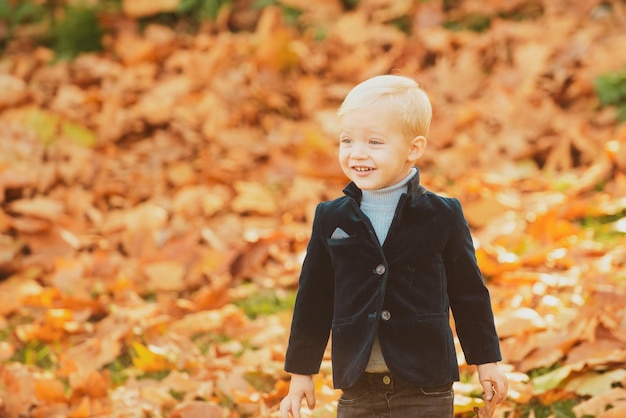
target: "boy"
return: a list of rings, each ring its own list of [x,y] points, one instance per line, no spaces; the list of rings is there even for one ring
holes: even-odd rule
[[[508,382],[496,363],[501,357],[489,295],[477,265],[469,228],[457,199],[440,197],[419,185],[419,171],[414,165],[425,150],[432,111],[428,97],[413,79],[397,75],[382,75],[362,82],[348,94],[338,112],[341,125],[339,159],[342,170],[351,181],[344,191],[346,196],[318,205],[300,278],[284,370],[292,374],[289,392],[281,403],[281,417],[299,417],[302,398],[312,410],[316,399],[311,375],[318,372],[325,348],[332,330],[333,386],[343,391],[336,410],[339,418],[390,417],[451,418],[453,414],[453,382],[460,379],[449,315],[450,307],[454,315],[457,332],[468,364],[476,364],[486,399],[500,402],[506,398]]]

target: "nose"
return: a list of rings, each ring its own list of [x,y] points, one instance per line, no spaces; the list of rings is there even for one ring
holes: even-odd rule
[[[368,157],[365,146],[359,143],[355,143],[352,148],[351,150],[350,157],[353,159],[360,160],[365,159]]]

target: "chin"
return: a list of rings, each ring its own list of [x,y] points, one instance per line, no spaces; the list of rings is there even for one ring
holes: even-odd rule
[[[374,186],[376,185],[363,184],[359,182],[354,182],[360,190],[375,190],[379,188],[379,187]]]

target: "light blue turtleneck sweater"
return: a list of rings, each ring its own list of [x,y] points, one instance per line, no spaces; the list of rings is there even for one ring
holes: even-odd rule
[[[363,190],[360,208],[370,220],[380,243],[383,244],[385,240],[390,226],[393,219],[398,202],[402,194],[407,192],[407,183],[415,176],[417,169],[413,167],[408,176],[398,183],[394,185],[381,189],[373,190]]]

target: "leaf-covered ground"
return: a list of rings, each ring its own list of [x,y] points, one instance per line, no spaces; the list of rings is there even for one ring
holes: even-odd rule
[[[475,237],[479,262],[490,288],[511,388],[508,401],[496,408],[493,417],[626,417],[626,127],[618,122],[615,108],[600,106],[593,80],[626,65],[626,3],[616,0],[424,1],[361,0],[348,9],[338,0],[311,1],[291,0],[256,10],[237,0],[196,35],[153,23],[141,28],[136,18],[145,7],[171,7],[171,1],[124,1],[126,15],[102,18],[107,27],[104,53],[84,54],[70,62],[53,61],[52,51],[17,38],[0,59],[0,417],[276,417],[278,403],[288,388],[288,377],[282,370],[294,293],[316,203],[339,195],[345,183],[335,159],[336,108],[352,85],[370,76],[395,71],[415,77],[428,92],[435,108],[428,150],[420,166],[426,187],[461,199]],[[455,386],[457,414],[468,418],[482,402],[474,371],[460,359],[464,380]],[[313,417],[333,416],[336,398],[327,357],[316,380],[319,402]]]

